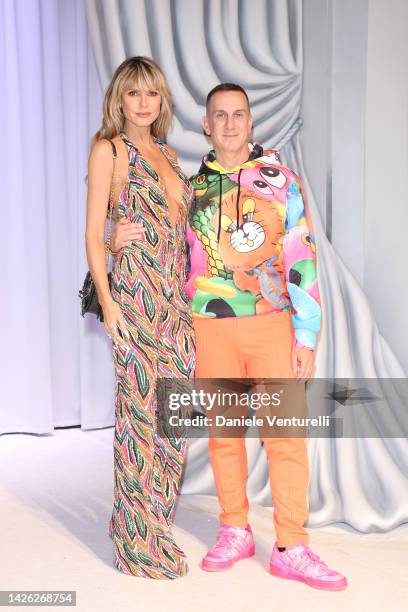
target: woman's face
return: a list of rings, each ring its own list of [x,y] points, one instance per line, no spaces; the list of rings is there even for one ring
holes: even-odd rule
[[[158,91],[139,84],[132,87],[126,90],[122,93],[121,98],[122,111],[125,118],[125,125],[130,124],[138,128],[150,127],[160,114],[161,96]]]

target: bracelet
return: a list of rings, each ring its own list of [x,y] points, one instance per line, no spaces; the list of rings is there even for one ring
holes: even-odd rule
[[[112,237],[108,236],[105,242],[105,249],[110,255],[114,257],[114,256],[118,255],[118,254],[120,250],[116,252],[112,251],[111,246],[111,238]]]

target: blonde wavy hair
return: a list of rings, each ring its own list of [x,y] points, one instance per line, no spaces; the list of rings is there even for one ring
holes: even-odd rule
[[[124,117],[121,107],[121,96],[123,92],[134,87],[144,87],[158,91],[161,96],[160,114],[151,126],[151,132],[153,136],[165,142],[172,122],[173,111],[172,96],[164,74],[157,64],[150,58],[142,56],[134,56],[126,59],[116,70],[106,92],[103,104],[103,115],[102,128],[94,135],[93,142],[106,138],[111,139],[118,135],[124,125]]]

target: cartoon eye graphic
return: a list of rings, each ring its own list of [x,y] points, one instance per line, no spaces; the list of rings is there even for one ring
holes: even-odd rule
[[[235,221],[233,222],[227,215],[223,214],[221,218],[221,226],[223,230],[227,232],[232,234],[236,229],[236,225]]]
[[[316,247],[314,242],[310,236],[309,234],[302,234],[302,238],[301,236],[302,241],[305,245],[310,247],[313,253],[317,252],[316,251]]]
[[[282,188],[285,184],[287,179],[283,173],[277,169],[268,167],[260,168],[260,173],[263,178],[270,184],[278,188]]]
[[[259,192],[264,193],[262,194],[272,195],[273,191],[269,185],[264,181],[260,180],[254,180],[253,184]]]
[[[252,221],[255,209],[255,201],[251,198],[247,199],[246,199],[243,205],[243,221],[245,222]]]
[[[196,182],[198,185],[202,185],[205,181],[205,175],[201,175],[196,178]]]

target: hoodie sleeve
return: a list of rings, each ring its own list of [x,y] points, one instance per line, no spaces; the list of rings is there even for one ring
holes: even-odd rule
[[[303,186],[296,174],[286,192],[286,203],[285,232],[282,243],[283,259],[287,288],[293,307],[292,322],[295,333],[293,346],[306,348],[314,350],[317,342],[317,335],[320,329],[321,317],[320,297],[317,278],[316,255],[316,250],[311,221]]]

